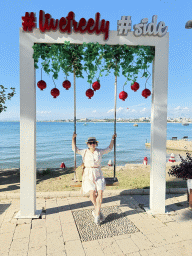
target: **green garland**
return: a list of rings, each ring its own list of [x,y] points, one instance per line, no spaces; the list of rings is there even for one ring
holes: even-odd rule
[[[37,70],[38,66],[37,64],[40,57],[42,60],[41,64],[44,71],[48,74],[53,73],[53,77],[56,79],[58,78],[58,74],[61,68],[66,77],[69,76],[69,73],[75,73],[76,77],[84,78],[83,75],[83,70],[87,73],[88,77],[87,82],[91,84],[99,68],[99,74],[96,80],[100,82],[99,77],[103,76],[103,72],[107,71],[106,77],[113,69],[115,75],[119,76],[120,71],[120,67],[122,67],[122,73],[126,78],[127,80],[125,84],[129,81],[135,82],[138,76],[139,71],[143,69],[143,77],[148,77],[147,67],[149,69],[149,63],[152,63],[155,55],[155,48],[151,46],[138,46],[116,45],[101,45],[98,43],[94,43],[72,44],[66,40],[63,44],[34,44],[33,48],[34,50],[33,59],[34,57],[34,65]],[[83,66],[82,61],[85,61]],[[104,63],[101,63],[103,59]]]

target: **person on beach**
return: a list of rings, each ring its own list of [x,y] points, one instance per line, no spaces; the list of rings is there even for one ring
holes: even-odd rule
[[[83,194],[90,193],[90,199],[95,207],[95,211],[91,212],[94,217],[94,222],[98,225],[102,221],[104,221],[104,217],[101,211],[101,205],[103,197],[103,192],[106,186],[106,183],[103,174],[101,170],[101,165],[102,155],[105,154],[109,153],[112,149],[114,144],[114,140],[117,136],[116,132],[112,137],[111,143],[108,147],[104,149],[100,149],[96,148],[98,146],[98,142],[95,137],[89,137],[87,141],[86,141],[88,148],[89,149],[80,149],[76,146],[76,153],[82,155],[83,160],[85,168],[84,171],[82,179],[82,186]],[[78,134],[73,133],[72,142],[72,150],[75,151],[75,138]]]

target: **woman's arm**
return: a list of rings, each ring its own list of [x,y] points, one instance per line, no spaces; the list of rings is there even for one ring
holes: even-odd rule
[[[74,152],[76,144],[75,143],[75,139],[77,135],[78,134],[73,133],[72,142],[72,149]]]
[[[110,142],[109,148],[112,150],[114,143],[115,136],[116,138],[117,136],[116,132],[112,137],[111,144]]]

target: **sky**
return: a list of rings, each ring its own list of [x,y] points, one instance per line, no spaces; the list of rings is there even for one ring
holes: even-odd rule
[[[167,116],[172,118],[181,117],[192,118],[192,103],[191,99],[192,91],[192,29],[185,29],[185,25],[188,20],[192,19],[192,11],[191,0],[170,0],[166,1],[160,0],[137,0],[137,2],[125,0],[118,1],[77,1],[43,0],[39,1],[35,0],[31,1],[27,0],[0,0],[0,7],[0,84],[8,88],[7,92],[10,92],[10,87],[15,87],[16,93],[12,99],[6,101],[7,110],[0,114],[0,121],[20,121],[20,70],[19,47],[19,29],[22,25],[21,17],[25,15],[25,12],[35,12],[37,19],[37,29],[39,26],[39,11],[42,10],[46,13],[51,14],[52,18],[57,19],[67,16],[70,11],[75,12],[75,20],[78,21],[83,17],[87,20],[91,18],[95,19],[95,15],[98,11],[103,19],[110,22],[109,30],[117,30],[117,20],[120,20],[122,16],[131,16],[133,32],[133,25],[141,22],[141,19],[146,18],[151,22],[153,15],[157,15],[157,22],[164,21],[169,33],[169,59],[168,82],[168,109]],[[84,73],[84,78],[76,78],[77,94],[76,99],[77,111],[77,119],[82,118],[114,118],[114,86],[115,78],[113,74],[101,77],[101,88],[97,91],[92,99],[88,99],[85,94],[86,90],[90,88],[87,80],[86,73]],[[55,87],[51,76],[43,72],[43,79],[47,84],[47,88],[42,91],[36,87],[36,102],[37,120],[48,120],[73,119],[74,111],[73,90],[73,86],[67,91],[62,87],[62,83],[65,79],[65,75],[61,71],[58,78],[55,82],[57,87],[60,91],[60,95],[55,100],[50,93],[51,89]],[[145,86],[146,79],[140,73],[137,81],[140,85],[140,89],[136,92],[132,91],[130,82],[123,88],[128,94],[128,98],[124,101],[120,100],[118,96],[122,90],[126,79],[122,74],[117,79],[117,118],[130,118],[151,117],[151,96],[146,99],[140,95]],[[41,69],[36,69],[36,84],[41,78]],[[150,76],[145,87],[152,90],[152,80]],[[73,85],[73,75],[69,75],[68,79]],[[148,70],[152,75],[152,64]]]

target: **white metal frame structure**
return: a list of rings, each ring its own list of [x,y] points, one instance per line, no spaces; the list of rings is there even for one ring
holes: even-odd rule
[[[98,42],[99,44],[120,45],[138,45],[155,46],[155,57],[153,62],[152,83],[152,97],[151,120],[151,161],[150,184],[150,209],[147,211],[153,214],[157,213],[161,214],[165,213],[166,181],[166,146],[167,124],[167,103],[168,81],[168,62],[169,40],[169,33],[166,33],[163,37],[144,35],[137,37],[131,32],[126,35],[118,35],[118,31],[109,31],[109,38],[105,42],[103,34],[98,35],[94,34],[82,34],[73,32],[69,35],[58,31],[42,33],[39,29],[34,29],[33,32],[25,32],[20,27],[20,209],[15,218],[39,218],[42,210],[36,210],[36,77],[35,72],[32,46],[36,43],[62,43],[65,41],[78,44],[93,42]]]

